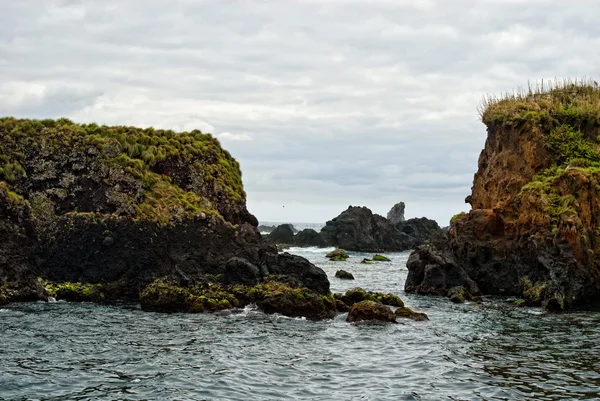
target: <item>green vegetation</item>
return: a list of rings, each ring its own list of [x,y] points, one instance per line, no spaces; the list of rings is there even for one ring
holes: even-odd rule
[[[587,126],[597,124],[600,120],[600,87],[591,79],[574,80],[566,79],[565,80],[543,81],[533,86],[529,84],[527,89],[522,89],[504,94],[498,97],[488,96],[482,101],[479,110],[482,121],[487,125],[514,124],[529,122],[542,125],[546,127],[567,124],[580,130]]]
[[[535,127],[542,133],[545,147],[553,157],[552,166],[536,175],[530,182],[522,187],[519,197],[535,195],[543,209],[549,216],[555,230],[565,223],[573,221],[578,215],[578,179],[592,182],[600,190],[600,89],[594,80],[567,80],[548,82],[543,81],[533,87],[529,85],[528,89],[506,94],[499,97],[488,97],[481,103],[480,112],[482,120],[488,126],[507,125],[511,126],[524,125],[525,129]]]
[[[45,281],[40,279],[40,281],[44,287],[48,295],[60,300],[60,299],[69,301],[82,302],[102,302],[104,299],[104,295],[102,291],[103,288],[101,284],[94,284],[75,282],[54,283]]]
[[[392,261],[388,258],[382,255],[374,255],[372,258],[373,261],[380,261],[389,262]]]
[[[70,194],[70,189],[89,185],[90,181],[115,188],[115,194],[111,200],[133,208],[136,218],[153,220],[163,224],[178,218],[206,213],[219,214],[219,206],[228,207],[243,206],[245,199],[239,164],[228,152],[222,149],[217,139],[197,130],[179,133],[169,130],[144,129],[124,126],[111,127],[94,124],[76,124],[67,119],[51,120],[30,120],[5,117],[0,119],[0,181],[5,181],[12,191],[28,199],[22,179],[31,175],[37,180],[60,178],[60,183],[45,191],[50,195],[64,199]],[[132,187],[132,178],[141,185],[141,192]]]
[[[336,300],[340,301],[348,307],[356,303],[367,300],[376,302],[391,306],[400,307],[404,306],[403,301],[397,296],[393,294],[367,291],[361,288],[355,288],[350,290],[349,290],[344,294],[336,293],[334,296]]]
[[[454,215],[450,220],[450,224],[454,224],[461,220],[463,220],[467,214],[466,212],[461,212],[459,213]]]

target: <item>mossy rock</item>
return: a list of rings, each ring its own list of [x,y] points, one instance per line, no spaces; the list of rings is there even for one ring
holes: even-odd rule
[[[372,260],[375,261],[389,262],[392,261],[388,258],[382,255],[377,254],[372,257]]]
[[[325,256],[328,258],[332,261],[343,261],[348,260],[349,256],[344,250],[340,249],[336,249],[336,250],[330,252]]]
[[[349,306],[363,301],[368,300],[392,306],[400,307],[404,306],[403,301],[397,296],[393,294],[367,291],[361,288],[355,288],[350,290],[349,290],[344,294],[334,294],[335,298],[340,300]]]
[[[103,290],[103,286],[100,284],[95,284],[75,282],[68,282],[60,283],[46,282],[44,286],[49,296],[55,297],[58,300],[64,300],[74,302],[93,302],[100,303],[104,301],[105,297]]]
[[[531,306],[541,306],[544,299],[546,295],[547,288],[548,286],[546,282],[541,281],[533,283],[528,277],[524,277],[522,281],[523,289],[523,299],[526,305]]]
[[[393,311],[389,307],[374,301],[366,300],[355,304],[350,307],[346,321],[351,322],[370,321],[372,320],[385,322],[396,323],[396,317]]]
[[[365,258],[359,263],[364,264],[373,264],[373,261],[372,261],[368,259]]]
[[[394,312],[395,316],[401,318],[406,318],[417,321],[425,321],[429,320],[427,314],[419,312],[415,312],[409,308],[407,307],[400,307]]]
[[[240,284],[223,286],[217,283],[187,286],[182,286],[166,278],[156,280],[145,288],[140,295],[141,309],[162,312],[186,312],[191,313],[214,312],[243,306],[254,303],[266,313],[278,313],[293,317],[305,317],[311,320],[317,320],[331,318],[336,314],[336,301],[332,295],[322,295],[303,287],[299,288],[294,288],[284,283],[273,281],[265,281],[253,286]]]

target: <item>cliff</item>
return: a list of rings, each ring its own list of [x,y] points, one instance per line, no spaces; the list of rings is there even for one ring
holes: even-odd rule
[[[480,156],[471,195],[465,200],[473,206],[471,212],[457,215],[452,219],[446,245],[451,249],[451,255],[438,264],[462,268],[484,293],[521,296],[527,304],[540,305],[549,310],[563,310],[600,300],[600,90],[594,82],[577,82],[565,81],[544,87],[531,88],[526,92],[486,100],[481,110],[482,121],[487,126],[487,140]],[[423,279],[424,262],[431,251],[423,248],[417,250],[409,263],[409,277],[405,286],[408,291],[427,292],[428,285]],[[438,286],[435,292],[444,293],[447,288]]]
[[[239,164],[211,135],[196,131],[179,133],[163,130],[76,124],[66,119],[38,121],[0,118],[0,304],[21,300],[44,299],[51,295],[66,299],[111,302],[121,300],[140,301],[145,309],[190,311],[190,301],[194,301],[194,311],[212,310],[235,306],[228,286],[240,285],[250,287],[270,282],[279,294],[297,295],[295,288],[314,295],[317,307],[323,309],[321,296],[329,294],[329,282],[324,272],[301,257],[278,254],[275,247],[263,241],[258,231],[256,218],[247,211]],[[247,302],[258,300],[257,290],[243,299]],[[259,299],[266,302],[270,295],[263,287]],[[317,318],[327,316],[329,311],[314,314]],[[236,287],[239,294],[245,290]]]

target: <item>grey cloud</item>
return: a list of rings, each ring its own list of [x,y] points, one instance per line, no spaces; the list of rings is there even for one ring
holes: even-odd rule
[[[350,203],[361,203],[383,212],[399,199],[407,201],[407,210],[445,220],[465,207],[463,199],[468,194],[485,136],[485,127],[479,122],[476,109],[484,94],[501,93],[540,78],[593,75],[600,62],[600,53],[591,51],[600,45],[600,4],[589,2],[428,1],[245,1],[241,0],[105,1],[53,1],[0,1],[0,111],[13,115],[44,118],[64,115],[78,121],[111,124],[152,125],[165,128],[213,127],[222,144],[240,161],[251,210],[262,220],[324,220],[338,213]],[[20,87],[14,96],[4,89]],[[273,207],[287,201],[285,211]]]

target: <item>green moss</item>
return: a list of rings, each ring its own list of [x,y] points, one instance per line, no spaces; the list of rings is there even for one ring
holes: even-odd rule
[[[461,212],[459,213],[454,215],[450,220],[450,224],[454,224],[464,219],[467,215],[467,213],[465,212]]]
[[[195,216],[199,213],[219,215],[219,208],[244,207],[245,196],[238,162],[226,151],[222,149],[218,141],[209,134],[204,134],[197,130],[177,133],[169,130],[142,129],[133,127],[121,126],[110,127],[96,124],[76,124],[67,119],[51,120],[29,120],[6,117],[0,119],[0,181],[18,184],[21,177],[25,177],[28,171],[41,171],[41,155],[82,154],[97,155],[102,171],[115,175],[119,167],[128,175],[142,182],[142,194],[135,194],[135,218],[150,219],[163,224],[186,217]],[[90,175],[89,166],[83,164],[77,173],[81,177]]]
[[[383,261],[387,262],[391,261],[390,259],[382,255],[374,255],[372,258],[373,261]]]
[[[524,301],[527,305],[531,305],[540,306],[546,294],[547,287],[547,283],[543,282],[537,282],[533,283],[528,277],[524,277],[522,281],[523,291],[523,297]]]
[[[65,282],[61,283],[47,282],[42,282],[48,295],[60,300],[61,299],[80,302],[84,301],[95,302],[100,302],[104,300],[103,287],[101,284],[95,284],[75,282]]]
[[[397,296],[393,294],[367,291],[361,288],[356,288],[349,290],[344,294],[334,294],[335,299],[339,300],[349,307],[356,303],[367,300],[369,301],[373,301],[387,305],[399,307],[405,306],[404,305],[403,301]]]

